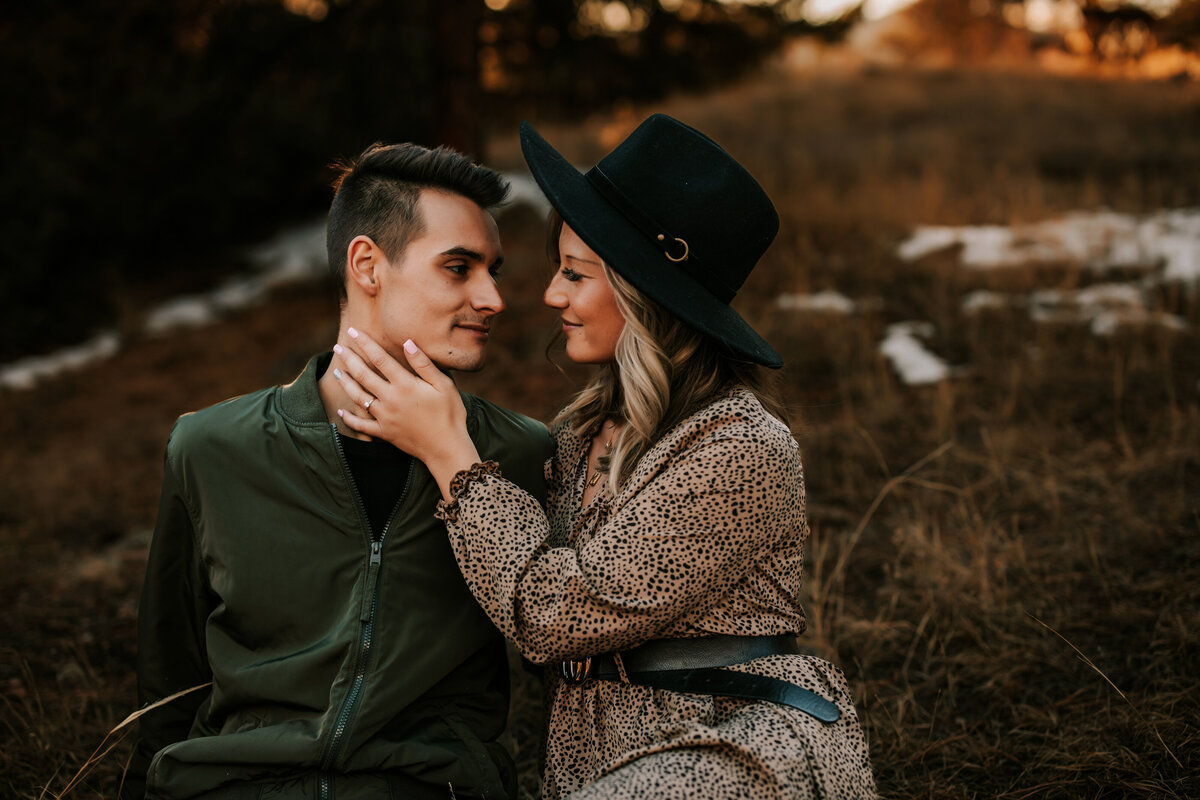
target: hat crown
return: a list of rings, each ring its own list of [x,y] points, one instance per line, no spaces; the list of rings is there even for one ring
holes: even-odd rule
[[[661,244],[668,252],[682,253],[684,246],[672,241],[677,238],[685,243],[688,259],[679,266],[708,274],[715,286],[728,287],[728,296],[720,298],[728,302],[772,242],[779,229],[779,219],[772,202],[754,178],[718,144],[704,134],[669,116],[658,114],[650,116],[588,174],[591,179],[597,171],[613,185],[633,209],[617,208],[628,216],[642,216],[643,226],[661,229],[643,231],[654,239],[663,236]],[[624,205],[619,198],[614,205]]]

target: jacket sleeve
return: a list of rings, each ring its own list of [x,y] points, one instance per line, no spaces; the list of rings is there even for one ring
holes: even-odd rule
[[[201,566],[192,515],[178,481],[168,445],[161,498],[139,607],[137,667],[139,708],[143,708],[177,692],[212,681],[207,657],[204,631],[211,604]],[[146,772],[155,754],[164,747],[187,737],[198,709],[210,694],[207,688],[186,694],[139,717],[139,733],[126,778],[123,797],[139,799],[145,795]]]
[[[628,648],[652,638],[686,616],[698,616],[729,591],[761,555],[787,534],[799,535],[803,527],[803,492],[799,456],[793,439],[761,439],[715,435],[673,455],[668,466],[622,505],[591,539],[579,547],[549,547],[547,517],[533,499],[512,484],[493,475],[470,481],[447,516],[452,548],[471,589],[494,622],[528,659],[539,663]]]

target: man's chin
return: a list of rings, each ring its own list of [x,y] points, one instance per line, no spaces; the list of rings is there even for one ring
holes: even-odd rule
[[[472,362],[468,365],[452,367],[452,371],[471,373],[480,371],[484,368],[485,364],[484,360],[481,359],[477,361]]]
[[[444,359],[433,360],[435,365],[444,372],[464,372],[469,373],[481,371],[484,367],[486,358],[482,352],[476,355],[472,354],[460,353],[452,354]]]

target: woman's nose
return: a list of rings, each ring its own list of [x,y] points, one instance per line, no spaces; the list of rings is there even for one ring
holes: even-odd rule
[[[567,306],[566,295],[561,286],[562,277],[556,273],[555,277],[551,279],[544,293],[543,300],[544,304],[550,307],[557,308],[563,308]]]

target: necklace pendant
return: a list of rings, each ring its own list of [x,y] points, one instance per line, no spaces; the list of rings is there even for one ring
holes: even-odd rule
[[[602,473],[596,471],[588,480],[587,485],[588,489],[592,487],[597,483],[600,478]]]

